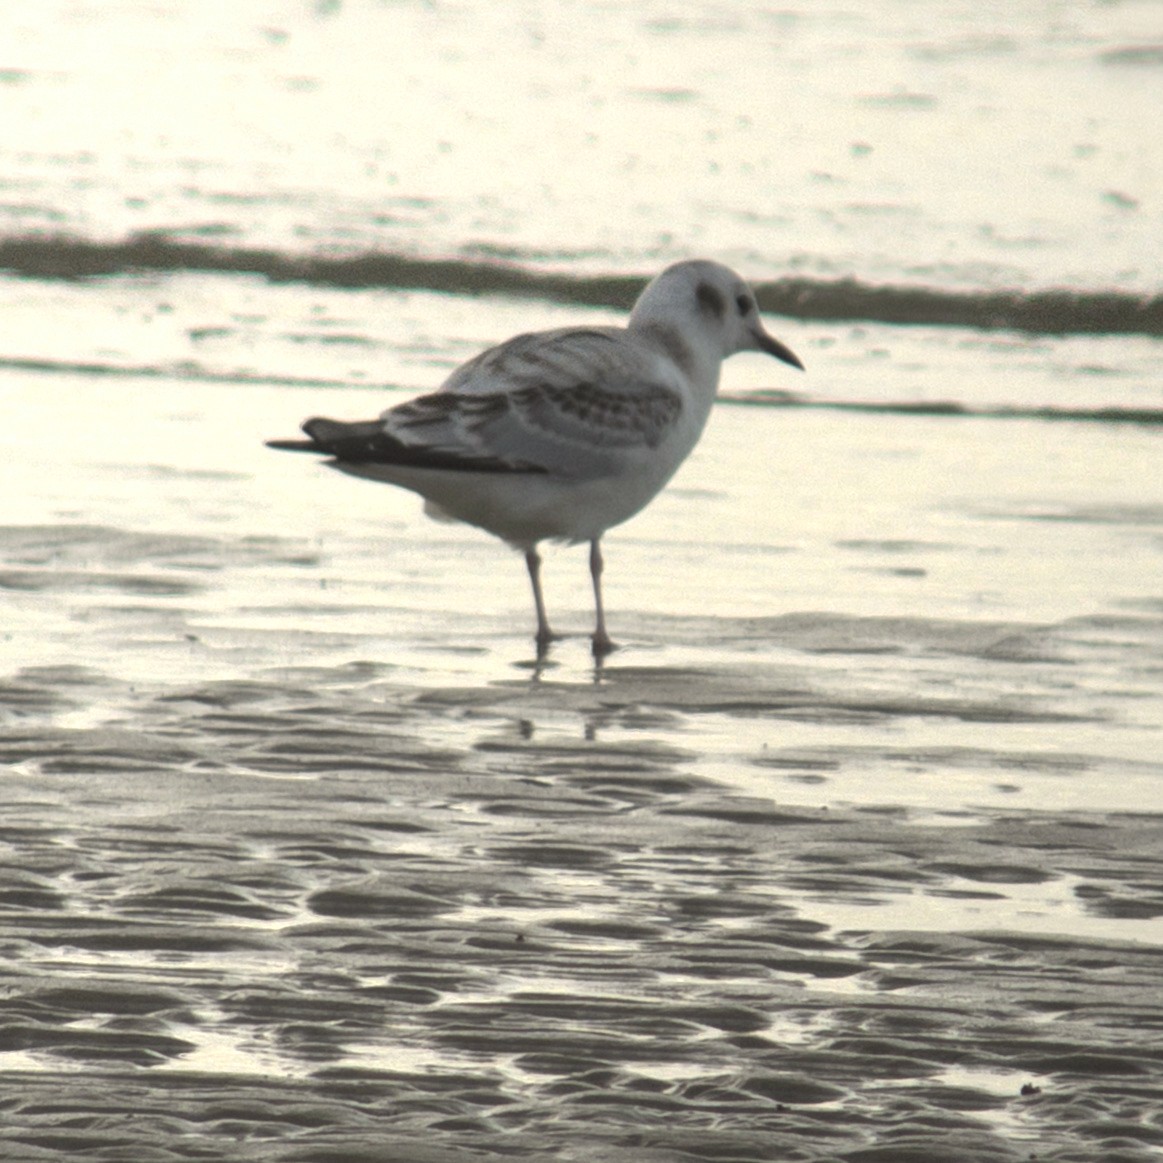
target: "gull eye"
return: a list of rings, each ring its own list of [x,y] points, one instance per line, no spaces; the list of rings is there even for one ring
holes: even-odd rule
[[[740,314],[745,316],[751,312],[754,307],[754,303],[750,296],[743,294],[739,294],[735,300],[737,308]]]

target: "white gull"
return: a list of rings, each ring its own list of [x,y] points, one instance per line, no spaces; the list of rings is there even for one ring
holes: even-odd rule
[[[301,425],[309,440],[270,441],[271,448],[327,454],[329,465],[346,473],[407,488],[423,496],[429,516],[465,522],[488,531],[525,554],[536,609],[538,649],[543,654],[552,638],[541,588],[539,542],[589,543],[596,616],[593,651],[599,657],[614,648],[606,628],[601,591],[601,535],[639,512],[664,487],[698,442],[716,395],[722,360],[738,352],[755,349],[802,369],[796,354],[764,330],[753,293],[739,276],[721,264],[694,259],[672,265],[650,282],[633,307],[627,327],[564,328],[520,335],[483,352],[456,369],[437,391],[395,406],[374,420],[350,423],[317,417]]]

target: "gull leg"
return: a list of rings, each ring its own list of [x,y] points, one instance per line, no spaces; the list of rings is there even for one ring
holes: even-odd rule
[[[593,638],[593,652],[596,657],[600,657],[610,652],[616,648],[609,636],[606,628],[601,588],[601,576],[604,564],[600,549],[599,539],[591,540],[590,569],[593,585],[596,616],[596,626]]]
[[[536,641],[539,653],[543,653],[554,637],[549,625],[540,580],[541,559],[535,548],[531,548],[526,552],[525,559],[532,587],[537,619]]]

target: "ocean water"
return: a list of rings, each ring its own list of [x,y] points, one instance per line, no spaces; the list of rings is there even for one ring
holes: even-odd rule
[[[766,281],[795,274],[964,288],[1110,290],[1156,294],[1161,160],[1155,125],[1159,65],[1158,12],[1153,3],[992,5],[883,3],[809,6],[543,3],[512,6],[368,3],[269,3],[260,5],[47,3],[9,14],[3,77],[6,111],[4,237],[50,232],[112,243],[141,232],[294,255],[333,252],[437,258],[490,257],[567,273],[644,275],[671,258],[711,252]]]
[[[1163,55],[1158,3],[692,4],[345,2],[223,4],[156,2],[7,5],[0,60],[0,766],[0,926],[6,952],[0,1062],[11,1080],[0,1159],[345,1158],[450,1163],[493,1157],[668,1163],[695,1158],[862,1160],[1150,1159],[1161,1141],[1158,1031],[1163,939],[1163,141],[1157,129]],[[417,499],[263,447],[314,413],[362,419],[435,384],[480,348],[526,329],[621,320],[643,283],[668,262],[696,255],[727,261],[754,282],[769,327],[804,359],[805,375],[754,354],[731,359],[708,432],[672,486],[605,541],[607,618],[621,648],[595,668],[585,552],[551,546],[544,571],[551,617],[568,636],[539,664],[521,558],[477,531],[425,520]]]

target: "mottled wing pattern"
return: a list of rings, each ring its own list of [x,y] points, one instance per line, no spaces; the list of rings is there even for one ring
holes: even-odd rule
[[[438,391],[393,408],[382,416],[383,431],[406,446],[422,446],[442,457],[464,457],[467,462],[484,460],[511,465],[516,472],[540,468],[571,475],[599,475],[614,468],[614,450],[656,449],[682,414],[680,393],[658,380],[656,359],[625,340],[625,332],[594,330],[546,332],[521,336],[488,351],[458,369]]]
[[[559,439],[579,442],[602,448],[657,447],[681,414],[682,404],[676,392],[657,384],[636,384],[613,390],[591,383],[581,383],[571,387],[533,386],[512,394],[512,404],[524,421],[541,432]]]

